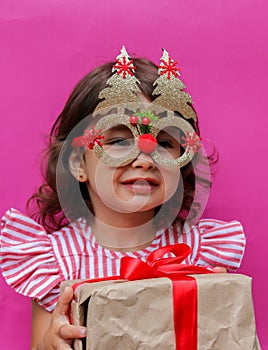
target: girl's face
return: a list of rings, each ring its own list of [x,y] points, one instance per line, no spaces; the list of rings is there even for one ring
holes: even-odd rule
[[[160,167],[154,162],[149,154],[140,153],[130,164],[116,168],[108,166],[98,159],[94,151],[87,149],[83,166],[83,170],[86,176],[88,189],[96,217],[101,211],[102,215],[114,212],[126,213],[149,212],[153,215],[155,208],[162,204],[172,197],[178,186],[180,175],[180,169],[176,167],[172,168],[168,168]],[[103,149],[113,157],[121,157],[127,155],[133,144],[133,136],[129,129],[122,125],[111,128],[104,132]],[[178,158],[180,155],[180,145],[178,140],[178,130],[167,129],[159,133],[157,138],[158,144],[158,152],[169,158]]]

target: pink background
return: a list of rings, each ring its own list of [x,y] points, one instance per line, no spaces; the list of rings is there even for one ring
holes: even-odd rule
[[[121,45],[125,44],[130,54],[148,57],[157,62],[161,55],[161,48],[165,47],[174,58],[178,59],[182,72],[182,78],[194,100],[194,104],[199,116],[203,136],[213,140],[220,152],[220,166],[206,212],[206,216],[229,220],[236,218],[243,222],[247,236],[247,248],[241,272],[253,277],[253,291],[259,337],[264,350],[268,348],[267,317],[268,312],[267,299],[268,278],[266,265],[268,240],[265,219],[267,212],[267,125],[268,37],[268,2],[258,0],[172,0],[152,1],[138,0],[131,2],[120,0],[78,1],[64,0],[2,0],[0,4],[0,27],[1,39],[0,70],[1,160],[2,166],[0,215],[12,205],[24,212],[26,200],[39,183],[39,156],[44,144],[45,136],[62,107],[75,83],[95,65],[114,58],[119,52]],[[1,277],[0,316],[0,348],[12,350],[28,349],[30,336],[30,301],[10,290]]]

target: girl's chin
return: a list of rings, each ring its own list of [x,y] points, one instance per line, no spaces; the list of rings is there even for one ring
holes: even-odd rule
[[[137,198],[138,197],[143,197],[141,196],[136,196],[136,198],[128,202],[125,202],[125,204],[122,208],[122,212],[126,212],[135,214],[136,213],[140,213],[151,212],[152,214],[153,217],[154,215],[155,209],[160,205],[161,205],[162,202],[157,201],[157,202],[149,200],[146,200],[146,198]]]
[[[149,197],[142,195],[136,195],[131,198],[120,201],[114,202],[110,205],[106,202],[106,207],[110,208],[109,209],[118,213],[127,214],[133,214],[151,211],[152,213],[152,217],[154,214],[155,208],[159,206],[159,201],[156,202],[151,200],[150,197]]]

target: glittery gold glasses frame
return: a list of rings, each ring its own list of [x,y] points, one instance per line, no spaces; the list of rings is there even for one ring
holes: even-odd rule
[[[136,159],[141,152],[140,148],[138,146],[138,139],[140,135],[139,130],[129,122],[129,115],[111,114],[100,119],[96,125],[96,129],[104,131],[109,129],[117,125],[124,125],[130,130],[133,136],[134,143],[127,155],[123,157],[116,158],[107,153],[101,145],[96,144],[93,148],[98,158],[100,158],[102,162],[111,167],[115,167],[127,165]],[[196,135],[195,131],[189,122],[186,121],[182,118],[174,115],[174,113],[169,111],[168,116],[153,122],[151,128],[151,133],[156,139],[159,133],[159,132],[169,127],[177,127],[186,135]],[[160,166],[167,167],[183,167],[192,160],[196,152],[194,148],[189,144],[186,143],[183,155],[175,159],[164,157],[158,152],[157,147],[150,155],[156,164]]]

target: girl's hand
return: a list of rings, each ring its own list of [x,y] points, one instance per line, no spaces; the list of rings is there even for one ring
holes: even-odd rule
[[[48,330],[48,339],[53,340],[51,344],[54,344],[52,349],[63,350],[71,349],[71,345],[74,338],[83,338],[86,334],[86,328],[77,326],[70,325],[68,314],[69,308],[70,303],[73,297],[73,291],[71,287],[66,287],[63,292],[59,299],[56,307],[53,313],[50,327]]]
[[[212,269],[215,273],[227,273],[227,269],[226,269],[222,267],[216,267]]]
[[[40,341],[40,337],[39,339],[38,346],[33,349],[40,350],[69,350],[73,348],[71,346],[74,339],[79,338],[85,337],[86,333],[86,327],[75,326],[70,324],[68,314],[69,306],[73,296],[73,291],[71,287],[66,287],[58,300],[57,305],[51,316],[50,324]]]

